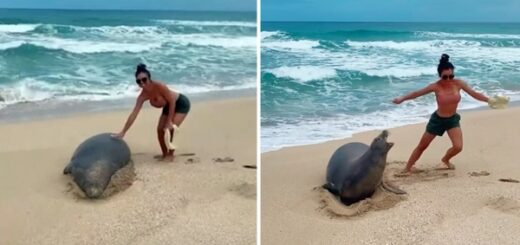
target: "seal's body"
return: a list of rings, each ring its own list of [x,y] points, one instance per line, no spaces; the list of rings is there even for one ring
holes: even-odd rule
[[[349,205],[353,203],[371,196],[375,191],[378,186],[382,184],[383,175],[386,165],[387,154],[393,145],[393,143],[386,142],[389,133],[385,130],[378,136],[374,139],[370,146],[363,143],[356,142],[343,145],[334,152],[329,161],[327,168],[326,183],[324,187],[334,194],[339,196],[344,203]]]
[[[120,169],[128,164],[130,160],[130,150],[127,144],[121,139],[112,137],[110,133],[104,133],[91,137],[78,146],[73,155],[70,162],[63,171],[64,174],[71,174],[75,182],[85,193],[88,198],[97,198],[102,195],[112,176]]]

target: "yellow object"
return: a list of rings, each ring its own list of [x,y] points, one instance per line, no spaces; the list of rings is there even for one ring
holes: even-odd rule
[[[509,97],[505,96],[496,95],[490,98],[489,97],[488,104],[489,106],[494,109],[502,109],[506,108],[509,102]]]
[[[178,138],[179,128],[178,126],[174,124],[173,127],[173,129],[165,130],[164,140],[166,145],[169,150],[175,150],[176,148],[176,146],[175,139]],[[171,139],[170,137],[171,135]]]

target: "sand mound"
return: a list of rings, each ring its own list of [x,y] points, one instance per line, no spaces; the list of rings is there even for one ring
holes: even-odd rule
[[[320,205],[319,210],[324,211],[331,217],[340,218],[350,218],[363,215],[364,214],[371,211],[385,210],[393,207],[401,201],[406,199],[406,195],[399,195],[388,192],[378,188],[371,198],[368,198],[348,206],[342,203],[338,198],[322,187],[313,188],[318,194]]]

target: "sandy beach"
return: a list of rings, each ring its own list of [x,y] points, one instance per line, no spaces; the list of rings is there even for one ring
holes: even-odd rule
[[[86,138],[102,132],[119,132],[131,110],[86,113],[58,118],[0,124],[0,244],[256,244],[256,170],[242,167],[245,165],[256,165],[256,99],[252,97],[240,98],[193,103],[192,108],[179,133],[177,156],[174,162],[158,162],[152,157],[160,152],[156,137],[156,125],[161,111],[146,105],[125,138],[130,147],[136,175],[135,182],[127,189],[101,200],[88,200],[75,195],[70,185],[71,177],[61,174],[76,147]],[[219,162],[212,159],[231,157],[233,161]],[[196,155],[182,155],[192,152]]]
[[[403,197],[378,190],[373,198],[349,207],[341,205],[327,192],[319,187],[324,183],[327,163],[332,153],[342,144],[356,141],[368,143],[381,131],[373,131],[357,134],[350,138],[318,144],[286,148],[262,154],[261,208],[262,212],[262,244],[516,244],[520,242],[518,235],[520,228],[520,183],[500,182],[502,178],[520,180],[520,173],[518,149],[520,134],[518,127],[520,120],[520,106],[502,110],[493,110],[486,108],[476,111],[460,111],[464,143],[464,150],[451,161],[456,165],[456,170],[448,171],[435,170],[445,152],[451,145],[448,137],[436,138],[415,166],[426,171],[406,178],[399,178],[392,175],[403,168],[424,130],[425,123],[389,129],[389,141],[395,143],[388,156],[388,163],[385,175],[388,180],[408,193]]]

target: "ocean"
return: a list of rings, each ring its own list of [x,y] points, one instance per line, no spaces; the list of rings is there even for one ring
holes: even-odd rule
[[[262,153],[283,147],[310,144],[348,137],[355,133],[371,130],[383,129],[426,121],[436,107],[435,98],[432,94],[398,105],[391,104],[392,99],[435,82],[438,78],[436,68],[442,53],[447,53],[455,67],[455,75],[477,90],[489,95],[499,94],[509,96],[512,102],[520,100],[520,23],[372,23],[300,22],[263,22],[261,28],[261,125]],[[459,109],[469,109],[487,105],[463,93]]]
[[[222,91],[254,90],[256,86],[256,12],[207,12],[161,11],[69,10],[26,10],[0,9],[0,95],[4,101],[0,101],[0,111],[21,104],[32,104],[35,109],[43,103],[51,104],[68,103],[106,102],[137,97],[139,89],[135,82],[134,72],[138,63],[145,63],[151,72],[153,78],[167,83],[169,87],[189,95],[201,94]]]

